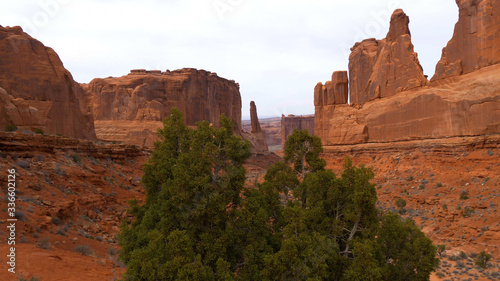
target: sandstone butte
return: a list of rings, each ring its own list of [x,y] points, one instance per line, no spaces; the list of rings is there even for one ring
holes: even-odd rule
[[[344,102],[346,81],[345,72],[335,72],[330,83],[316,85],[314,94],[315,100],[315,134],[322,138],[323,144],[329,146],[338,145],[446,138],[460,136],[473,136],[500,133],[500,58],[498,50],[500,43],[499,0],[481,0],[477,1],[456,1],[461,11],[453,37],[443,52],[443,57],[437,65],[436,75],[429,83],[424,76],[413,47],[408,26],[408,17],[400,10],[396,10],[392,16],[390,30],[386,38],[381,40],[369,39],[354,45],[349,64],[350,105]],[[450,71],[456,65],[462,65],[460,71]]]
[[[267,152],[269,148],[268,149],[268,144],[266,138],[266,134],[262,128],[259,119],[258,120],[257,108],[254,101],[251,101],[250,106],[251,129],[250,133],[244,132],[242,134],[244,139],[248,140],[251,144],[252,152],[256,153],[263,152]]]
[[[287,115],[289,116],[282,115],[281,122],[281,132],[282,148],[284,149],[286,141],[287,141],[289,136],[293,133],[295,129],[300,130],[304,130],[304,129],[308,131],[310,135],[314,135],[315,131],[315,116],[313,115],[298,116],[292,115]]]
[[[15,125],[22,129],[33,131],[40,129],[47,133],[58,134],[68,137],[90,139],[96,139],[93,119],[84,100],[82,99],[83,91],[79,84],[74,81],[70,72],[64,68],[63,64],[54,50],[45,46],[40,42],[22,31],[21,27],[0,27],[0,130],[5,129],[7,125]]]
[[[133,70],[126,76],[115,78],[95,79],[83,87],[92,106],[95,123],[97,137],[104,140],[117,141],[144,146],[152,146],[156,138],[156,130],[162,126],[162,120],[169,116],[171,108],[176,107],[184,113],[186,125],[193,126],[199,121],[205,120],[217,126],[222,113],[231,118],[235,124],[234,129],[235,133],[240,134],[241,130],[241,98],[238,84],[233,81],[218,77],[216,73],[188,68],[179,70],[162,72],[158,71]]]

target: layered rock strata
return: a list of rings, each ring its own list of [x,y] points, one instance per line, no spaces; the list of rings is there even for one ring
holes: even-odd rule
[[[184,113],[186,125],[193,126],[199,121],[206,120],[218,127],[221,113],[231,118],[235,124],[234,131],[239,134],[241,130],[241,98],[238,84],[233,81],[218,77],[216,73],[200,70],[186,68],[179,70],[162,72],[158,71],[134,70],[128,75],[116,78],[94,79],[88,85],[84,85],[93,106],[93,115],[95,120],[97,136],[105,140],[120,141],[145,146],[152,146],[156,138],[156,130],[162,126],[162,120],[169,116],[171,109],[175,107]]]

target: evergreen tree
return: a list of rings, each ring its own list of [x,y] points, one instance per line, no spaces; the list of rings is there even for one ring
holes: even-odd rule
[[[411,220],[402,220],[398,214],[380,212],[376,207],[377,198],[372,171],[364,166],[355,167],[347,157],[340,177],[325,168],[327,162],[319,156],[322,150],[319,138],[309,136],[306,131],[294,131],[285,147],[285,162],[279,162],[270,167],[261,183],[252,188],[243,189],[245,178],[244,162],[250,155],[249,143],[232,134],[233,123],[222,115],[219,129],[211,126],[206,122],[199,122],[196,130],[185,126],[181,112],[174,109],[159,133],[160,139],[144,169],[143,181],[147,193],[146,204],[139,206],[137,200],[133,200],[129,211],[135,219],[122,223],[119,241],[122,248],[120,258],[128,267],[124,280],[392,280],[429,280],[430,273],[437,267],[436,248],[432,243]]]

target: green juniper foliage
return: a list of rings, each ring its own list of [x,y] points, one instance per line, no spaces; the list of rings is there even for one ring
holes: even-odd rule
[[[325,169],[326,162],[318,156],[322,151],[320,138],[309,136],[306,131],[295,131],[285,145],[285,161],[274,164],[266,173],[264,182],[252,188],[243,189],[245,182],[245,171],[243,164],[250,155],[250,145],[233,134],[231,121],[222,115],[220,128],[211,127],[207,122],[199,122],[196,130],[184,125],[182,113],[174,109],[159,133],[160,138],[149,161],[144,167],[143,181],[147,192],[146,204],[139,206],[137,200],[133,200],[129,211],[135,218],[131,221],[123,221],[119,238],[121,247],[120,258],[128,267],[124,280],[429,280],[430,273],[437,268],[436,248],[411,220],[403,220],[396,214],[379,212],[376,207],[377,198],[374,184],[370,182],[374,176],[371,170],[362,166],[356,168],[347,157],[342,174],[338,177],[331,171]]]

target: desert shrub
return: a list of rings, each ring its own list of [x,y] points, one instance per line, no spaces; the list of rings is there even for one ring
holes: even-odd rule
[[[48,238],[44,238],[37,244],[41,249],[45,249],[47,250],[51,248],[51,246],[50,239]]]
[[[460,200],[465,200],[469,199],[468,192],[464,190],[463,190],[460,195],[460,199],[459,197]]]
[[[37,128],[36,130],[35,128],[35,133],[38,134],[44,135],[44,133],[43,129],[39,128]]]
[[[22,160],[18,160],[16,163],[17,166],[22,168],[27,169],[31,166],[30,165],[27,161]]]
[[[443,186],[442,183],[437,183],[436,187],[442,187]]]
[[[9,132],[13,132],[17,130],[18,129],[17,126],[11,124],[7,124],[5,128],[6,131]]]
[[[57,217],[52,217],[52,223],[57,226],[59,226],[61,224],[61,220]]]
[[[73,161],[74,162],[78,164],[80,164],[82,162],[82,158],[77,154],[73,154],[72,156],[71,154],[71,158]]]
[[[446,246],[444,244],[440,244],[438,245],[437,246],[437,252],[440,257],[441,257],[443,253],[446,249]]]
[[[15,214],[15,218],[23,222],[26,222],[26,213],[18,209],[19,210],[16,210]]]
[[[59,228],[56,233],[59,235],[64,236],[66,236],[67,235],[65,231],[63,229]]]
[[[473,212],[474,214],[474,209],[470,207],[468,207],[468,206],[464,208],[463,212],[462,216],[463,214],[463,217],[468,217],[472,216]]]
[[[482,268],[486,268],[488,264],[488,263],[492,256],[484,251],[481,251],[478,255],[476,259],[475,260],[475,264],[480,267]]]
[[[77,245],[74,249],[74,251],[79,253],[85,256],[88,256],[93,254],[94,253],[90,246],[88,245]]]

